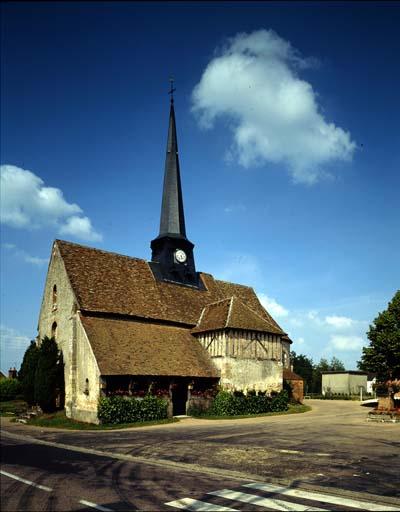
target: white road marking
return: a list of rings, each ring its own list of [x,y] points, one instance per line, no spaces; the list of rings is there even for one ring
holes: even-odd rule
[[[182,499],[165,503],[165,505],[185,510],[193,511],[197,511],[222,512],[237,511],[237,509],[234,509],[197,500],[189,498],[184,498]]]
[[[85,500],[80,500],[79,503],[86,506],[105,512],[114,512],[113,510],[102,506]]]
[[[33,486],[40,489],[48,492],[52,492],[54,490],[53,489],[36,483],[22,478],[7,472],[3,470],[0,470],[0,474],[16,480],[31,486]]]
[[[376,504],[369,502],[347,498],[342,498],[338,496],[334,496],[285,487],[269,484],[250,483],[243,485],[243,487],[261,490],[261,491],[272,492],[284,495],[327,503],[356,508],[363,510],[374,511],[395,511],[399,512],[400,508],[384,505]]]
[[[326,509],[317,508],[290,502],[283,500],[278,500],[270,498],[264,498],[256,495],[223,489],[224,490],[207,493],[208,494],[228,499],[234,500],[275,510],[286,511],[325,511]]]

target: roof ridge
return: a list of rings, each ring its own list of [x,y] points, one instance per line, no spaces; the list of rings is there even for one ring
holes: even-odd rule
[[[219,279],[216,279],[214,278],[216,282],[219,282],[228,284],[238,286],[249,289],[252,289],[254,292],[254,288],[251,286],[238,283],[235,283],[231,281],[227,281]]]
[[[149,263],[149,261],[143,258],[140,258],[123,254],[112,251],[108,251],[103,249],[100,249],[77,243],[59,239],[55,239],[53,243],[59,242],[70,245],[103,253],[117,256],[133,260],[143,261],[147,263]]]
[[[225,326],[225,328],[228,327],[228,326],[231,316],[233,304],[233,299],[234,301],[235,296],[232,296],[230,299],[230,304],[226,321]]]
[[[203,309],[204,309],[210,306],[215,305],[221,302],[227,301],[232,299],[232,297],[226,297],[222,299],[220,299],[217,301],[216,301],[209,303],[206,304]]]

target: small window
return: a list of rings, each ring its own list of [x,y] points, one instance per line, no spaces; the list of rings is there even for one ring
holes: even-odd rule
[[[57,335],[57,324],[55,321],[52,325],[51,332],[51,337],[55,339],[56,339]]]
[[[88,396],[89,394],[89,382],[88,378],[86,378],[85,383],[85,385],[84,394]]]
[[[52,308],[53,310],[57,309],[57,288],[56,284],[54,284],[52,292]]]

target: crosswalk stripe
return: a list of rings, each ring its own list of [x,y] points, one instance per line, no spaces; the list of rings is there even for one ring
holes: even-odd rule
[[[7,472],[3,470],[0,470],[0,474],[21,482],[26,484],[40,489],[48,492],[52,492],[53,489],[49,487],[41,485],[26,479],[17,476],[13,474]]]
[[[325,511],[326,509],[317,508],[299,504],[285,501],[286,500],[278,500],[270,498],[264,498],[256,495],[223,489],[223,490],[208,493],[208,494],[224,498],[238,501],[272,509],[274,510],[287,511]]]
[[[235,509],[226,507],[205,502],[189,498],[184,498],[182,499],[165,503],[165,505],[185,510],[194,511],[220,512],[228,511],[239,512]]]
[[[97,504],[95,503],[84,500],[80,500],[79,503],[85,506],[89,507],[94,508],[103,512],[113,512],[113,510]]]
[[[269,484],[248,483],[242,486],[244,487],[268,492],[272,492],[284,495],[332,504],[356,508],[363,510],[384,512],[395,511],[399,512],[400,508],[384,505],[376,504],[369,502],[336,496],[312,492]]]

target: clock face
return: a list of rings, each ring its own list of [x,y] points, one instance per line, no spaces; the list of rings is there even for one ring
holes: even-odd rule
[[[177,249],[175,252],[175,256],[176,260],[180,263],[184,263],[186,261],[187,257],[184,251],[180,249]]]

